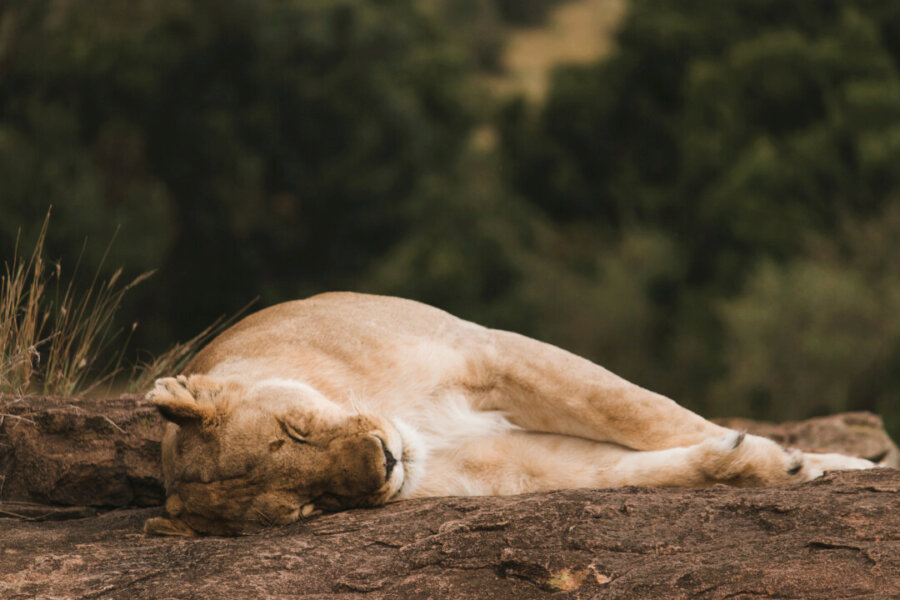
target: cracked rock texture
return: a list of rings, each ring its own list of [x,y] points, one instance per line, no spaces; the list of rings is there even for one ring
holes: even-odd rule
[[[616,490],[572,490],[515,497],[427,499],[394,504],[383,508],[348,511],[240,538],[150,538],[141,534],[142,521],[160,509],[119,510],[84,519],[60,522],[0,521],[0,596],[9,600],[32,598],[344,598],[516,598],[639,598],[900,598],[900,472],[892,468],[874,471],[842,473],[796,487],[744,490],[723,487],[705,490],[627,488]]]
[[[160,445],[165,425],[154,407],[136,396],[96,400],[64,398],[18,397],[0,395],[0,502],[0,511],[9,511],[8,502],[12,501],[71,506],[111,507],[160,505],[164,500],[164,490],[161,482]]]
[[[900,598],[900,471],[891,468],[833,474],[800,486],[745,490],[722,487],[703,490],[625,488],[614,490],[571,490],[514,497],[427,499],[334,514],[240,538],[150,538],[140,533],[144,519],[161,514],[161,507],[140,508],[162,500],[157,461],[162,424],[152,409],[135,397],[98,401],[1,397],[0,406],[0,472],[5,478],[0,499],[0,598],[252,598],[544,598],[551,594],[556,598]],[[888,460],[896,448],[884,434],[876,416],[853,414],[789,425],[736,424],[801,447],[831,449]],[[840,437],[847,446],[828,446]]]

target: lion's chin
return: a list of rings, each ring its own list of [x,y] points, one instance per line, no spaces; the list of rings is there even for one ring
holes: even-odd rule
[[[423,436],[414,428],[401,420],[394,419],[392,423],[399,434],[401,448],[394,455],[399,458],[391,479],[398,478],[398,484],[394,492],[389,497],[387,501],[401,500],[410,496],[418,485],[424,472],[427,459],[427,448]]]

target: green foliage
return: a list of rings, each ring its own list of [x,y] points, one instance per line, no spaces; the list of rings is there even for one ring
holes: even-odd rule
[[[4,11],[8,39],[0,88],[0,169],[4,183],[0,243],[9,248],[16,225],[35,223],[50,202],[57,206],[61,229],[47,242],[51,255],[73,256],[86,233],[102,234],[119,222],[129,243],[125,255],[111,257],[135,270],[151,264],[161,267],[158,287],[138,296],[128,315],[146,324],[137,333],[142,342],[158,349],[178,332],[197,330],[220,314],[232,312],[261,292],[266,303],[348,284],[409,231],[406,207],[426,178],[452,165],[470,127],[465,84],[456,53],[411,2],[289,1],[190,3],[172,0],[57,3],[34,0]],[[161,320],[137,319],[151,307]],[[92,267],[100,257],[88,256]]]
[[[540,23],[546,18],[548,11],[552,9],[555,5],[559,4],[561,0],[492,0],[496,6],[498,11],[506,21],[517,24],[524,25],[535,25]]]
[[[759,257],[786,258],[803,250],[798,230],[832,231],[842,211],[863,215],[877,211],[900,182],[895,168],[900,86],[896,60],[875,3],[807,3],[800,6],[752,0],[711,4],[685,0],[674,2],[634,1],[619,37],[620,51],[610,60],[596,65],[564,68],[558,72],[546,106],[533,119],[521,106],[511,105],[505,112],[503,129],[510,179],[520,192],[558,220],[589,219],[603,222],[613,234],[637,223],[664,227],[685,246],[690,280],[733,292]]]
[[[900,384],[900,272],[896,267],[900,258],[900,210],[895,205],[884,215],[862,224],[850,223],[837,240],[820,240],[811,254],[781,266],[766,262],[759,266],[740,295],[722,305],[728,351],[726,356],[727,372],[715,390],[715,410],[720,414],[765,414],[774,419],[793,419],[854,408],[876,411],[895,429],[900,423],[897,393]]]
[[[417,4],[425,11],[435,16],[446,28],[468,59],[472,67],[482,72],[499,72],[502,68],[501,59],[504,43],[511,27],[520,26],[538,26],[545,21],[549,12],[554,6],[559,4],[561,0],[417,0]]]
[[[849,408],[886,407],[887,398],[897,395],[897,383],[889,377],[866,378],[897,354],[897,342],[876,333],[891,322],[890,309],[871,291],[879,275],[833,264],[809,252],[809,236],[836,236],[848,220],[872,218],[897,201],[900,182],[897,123],[900,116],[900,53],[896,42],[900,13],[887,2],[801,3],[749,0],[722,2],[634,0],[618,37],[618,51],[609,59],[593,65],[562,67],[556,72],[546,105],[535,109],[518,100],[505,106],[500,119],[505,176],[515,190],[560,226],[589,222],[607,246],[643,230],[657,231],[670,243],[679,268],[644,296],[657,350],[644,361],[627,360],[622,373],[648,373],[637,378],[697,409],[788,417]],[[828,290],[814,302],[803,293],[807,289]]]
[[[501,68],[500,59],[508,26],[504,21],[493,0],[419,0],[419,3],[445,25],[456,41],[460,49],[467,57],[472,67],[485,72],[498,72]]]

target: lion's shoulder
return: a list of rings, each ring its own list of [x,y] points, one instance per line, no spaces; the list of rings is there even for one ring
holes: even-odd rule
[[[192,359],[183,372],[187,374],[242,374],[248,377],[280,376],[307,379],[323,371],[340,381],[355,374],[390,371],[403,362],[419,363],[430,355],[466,354],[488,347],[491,330],[453,316],[444,311],[415,301],[392,297],[346,292],[331,292],[300,300],[277,304],[247,316],[217,336]]]

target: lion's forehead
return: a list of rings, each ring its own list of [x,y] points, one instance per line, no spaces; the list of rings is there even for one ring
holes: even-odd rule
[[[179,432],[179,451],[175,457],[174,483],[208,483],[216,489],[215,482],[228,481],[232,493],[245,498],[264,493],[283,491],[305,495],[321,494],[328,490],[345,495],[380,493],[377,488],[388,484],[384,479],[386,465],[405,457],[402,438],[391,420],[378,414],[359,413],[340,407],[305,384],[282,380],[269,380],[249,387],[228,384],[217,387],[218,393],[207,398],[215,404],[215,418]],[[403,467],[394,470],[393,486],[399,485],[403,477]]]
[[[376,431],[384,437],[392,439],[394,432],[385,431],[377,417],[352,416],[339,425],[318,418],[314,411],[293,410],[274,412],[263,406],[247,406],[234,409],[226,420],[210,431],[195,431],[181,432],[179,444],[184,450],[179,456],[182,468],[180,479],[184,481],[211,481],[243,478],[248,484],[268,489],[286,486],[302,486],[305,477],[320,479],[329,475],[329,470],[337,470],[336,462],[341,462],[342,445],[330,443],[341,438],[352,438],[362,433]],[[300,434],[308,437],[311,443],[307,444],[291,438],[285,427],[289,425],[295,435]]]

